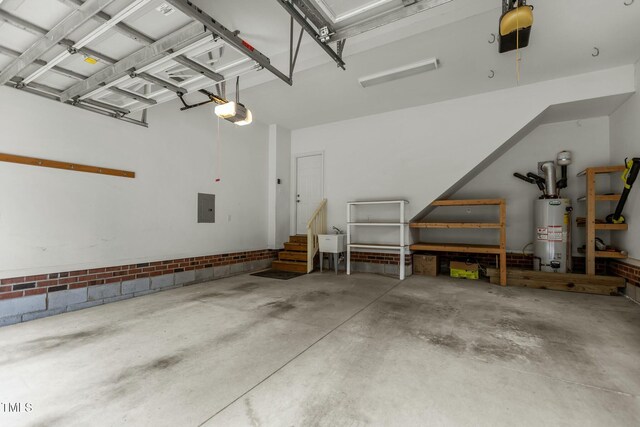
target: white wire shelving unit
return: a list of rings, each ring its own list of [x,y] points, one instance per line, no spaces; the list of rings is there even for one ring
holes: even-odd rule
[[[347,274],[351,275],[351,253],[352,249],[398,250],[400,255],[399,266],[399,276],[400,280],[404,280],[405,276],[405,260],[408,250],[408,245],[406,241],[406,236],[409,225],[405,218],[405,205],[409,203],[407,200],[377,200],[373,201],[352,201],[347,203]],[[352,242],[353,227],[396,227],[399,229],[398,242],[388,243],[374,243]],[[398,221],[355,221],[355,206],[369,206],[376,205],[398,205],[399,210]]]

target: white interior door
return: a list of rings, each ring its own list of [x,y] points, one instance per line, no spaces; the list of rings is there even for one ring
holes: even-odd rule
[[[296,230],[297,234],[306,234],[307,223],[323,198],[323,156],[320,154],[301,157],[296,158],[296,175],[297,173],[296,186]]]

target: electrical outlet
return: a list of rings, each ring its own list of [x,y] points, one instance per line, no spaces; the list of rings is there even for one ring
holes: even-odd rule
[[[229,214],[227,217],[228,222],[231,222],[232,218],[231,214],[230,216]]]

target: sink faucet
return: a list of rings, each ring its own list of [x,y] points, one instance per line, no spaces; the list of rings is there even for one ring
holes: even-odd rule
[[[335,232],[335,234],[344,234],[344,232],[335,226],[332,227],[332,228]]]

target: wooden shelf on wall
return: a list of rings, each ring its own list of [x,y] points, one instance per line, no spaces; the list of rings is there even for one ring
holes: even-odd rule
[[[403,246],[399,245],[390,244],[368,243],[351,243],[347,245],[351,248],[358,248],[381,249],[399,249]]]
[[[579,177],[587,175],[590,172],[594,174],[602,174],[619,172],[623,172],[625,169],[625,165],[615,165],[613,166],[606,166],[594,167],[588,168],[578,173],[577,176]]]
[[[410,228],[423,228],[446,229],[466,229],[470,228],[475,229],[498,229],[502,227],[502,224],[498,223],[482,223],[460,222],[416,222],[410,224]]]
[[[596,258],[610,258],[623,259],[628,257],[620,251],[598,251],[595,246],[596,232],[600,230],[619,231],[625,231],[629,228],[627,224],[608,224],[603,221],[596,218],[596,202],[609,202],[619,200],[621,194],[596,194],[596,175],[621,172],[625,170],[625,165],[614,165],[612,166],[603,166],[588,168],[578,174],[578,176],[585,176],[586,180],[586,196],[581,200],[586,201],[587,212],[586,219],[577,223],[578,227],[586,227],[586,271],[588,275],[595,275],[596,268],[595,263]]]
[[[435,207],[450,206],[487,206],[500,205],[504,203],[504,199],[469,199],[465,200],[436,200],[429,205]]]
[[[4,162],[49,168],[60,169],[77,172],[81,172],[129,178],[135,178],[135,172],[87,165],[50,160],[45,159],[0,153],[0,161]]]
[[[624,223],[620,224],[596,223],[594,226],[596,231],[597,230],[607,230],[612,231],[616,230],[620,231],[624,231],[628,230],[628,224]],[[586,224],[584,223],[578,223],[577,226],[582,228],[586,226]]]
[[[604,250],[600,251],[595,249],[594,253],[594,257],[597,258],[621,259],[626,259],[627,255],[621,251],[615,250]],[[578,248],[578,253],[583,255],[586,253],[584,247],[580,247],[582,248]]]
[[[628,256],[619,251],[595,251],[595,257],[598,258],[622,259],[626,259],[627,257]]]
[[[412,251],[425,251],[448,252],[474,253],[479,254],[500,254],[501,250],[500,245],[461,244],[457,243],[437,243],[418,242],[409,246]]]
[[[603,201],[601,202],[616,202],[620,200],[621,194],[599,194],[595,196],[597,202]],[[586,196],[582,196],[577,199],[580,203],[586,201]]]
[[[454,252],[484,254],[495,254],[499,256],[499,282],[502,286],[506,286],[506,203],[504,199],[466,199],[462,200],[436,200],[429,205],[435,207],[456,206],[460,207],[467,206],[499,206],[499,222],[495,223],[481,222],[436,222],[420,221],[410,223],[410,228],[417,229],[496,229],[500,230],[500,241],[499,245],[484,245],[452,243],[439,243],[419,242],[409,246],[412,251]]]

